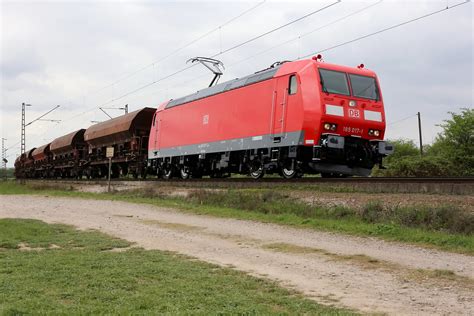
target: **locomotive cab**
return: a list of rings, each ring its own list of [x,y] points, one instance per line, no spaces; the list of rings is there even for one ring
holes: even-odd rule
[[[320,109],[321,113],[319,125],[319,141],[313,148],[313,157],[310,166],[324,175],[353,175],[368,176],[376,163],[382,167],[382,158],[393,152],[393,146],[383,141],[385,130],[385,116],[382,96],[377,77],[375,73],[365,68],[362,64],[356,68],[327,64],[316,61],[316,75]]]

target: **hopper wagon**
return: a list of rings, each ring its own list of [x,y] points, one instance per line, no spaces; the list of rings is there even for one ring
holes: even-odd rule
[[[147,167],[147,159],[148,141],[151,124],[155,109],[151,108],[144,108],[133,112],[93,125],[86,130],[84,134],[84,139],[87,144],[87,151],[88,165],[85,171],[86,177],[98,178],[107,176],[109,160],[106,156],[107,147],[113,147],[114,150],[112,159],[111,176],[115,178],[123,175],[132,174],[136,179],[139,175],[145,178]]]

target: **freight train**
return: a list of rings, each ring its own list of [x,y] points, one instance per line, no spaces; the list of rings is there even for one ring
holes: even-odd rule
[[[350,67],[326,63],[319,56],[306,60],[275,63],[269,68],[244,77],[221,83],[180,98],[167,101],[159,105],[157,109],[145,108],[74,132],[56,139],[51,143],[29,151],[18,158],[15,163],[16,177],[21,178],[102,178],[108,174],[108,160],[105,156],[106,148],[113,147],[112,168],[112,177],[131,175],[144,178],[150,174],[166,179],[172,178],[227,177],[234,173],[245,174],[257,179],[267,174],[275,173],[289,179],[309,174],[320,174],[325,177],[358,176],[369,176],[373,167],[377,164],[382,168],[382,158],[393,152],[393,146],[383,140],[386,124],[383,99],[376,74],[362,65]]]

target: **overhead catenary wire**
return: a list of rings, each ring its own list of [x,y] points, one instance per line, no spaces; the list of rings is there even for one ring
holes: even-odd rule
[[[470,2],[470,0],[466,0],[466,1],[449,6],[423,15],[391,26],[356,38],[351,40],[340,43],[329,47],[297,58],[297,60],[313,56],[316,54],[322,53],[333,49],[353,43],[372,36],[391,30],[422,19],[435,15],[462,5],[466,4]]]
[[[156,65],[173,56],[177,53],[185,49],[215,32],[221,30],[225,26],[230,24],[241,17],[263,5],[267,1],[265,0],[260,2],[220,25],[212,29],[182,46],[179,47],[163,57],[132,72],[103,87],[96,90],[88,94],[94,94],[113,86],[118,83],[132,77],[137,74],[151,67]]]
[[[19,141],[13,145],[11,145],[11,146],[7,148],[7,151],[13,148],[21,143],[21,141]]]
[[[311,12],[303,16],[289,22],[283,25],[277,27],[236,45],[229,48],[210,57],[210,58],[214,58],[236,49],[256,40],[273,33],[283,28],[293,24],[331,7],[341,2],[341,0],[338,0],[334,2],[321,8]],[[155,84],[185,71],[193,67],[198,64],[193,64],[156,80],[137,88],[118,97],[108,101],[99,106],[101,107],[121,99],[144,89]]]
[[[337,0],[337,1],[309,13],[301,17],[291,21],[285,24],[271,30],[263,33],[257,36],[238,44],[231,47],[227,49],[212,56],[210,57],[212,58],[216,57],[233,50],[243,46],[256,40],[273,33],[288,26],[307,18],[311,16],[327,9],[341,2],[341,0]]]
[[[316,28],[310,31],[305,33],[286,41],[280,43],[276,45],[264,50],[250,56],[230,65],[228,68],[241,63],[250,59],[268,52],[274,49],[300,39],[314,33],[315,32],[335,24],[369,9],[383,2],[383,0],[380,0],[375,3],[371,4],[353,12]]]
[[[409,119],[417,116],[417,114],[413,114],[411,115],[406,117],[402,119],[397,120],[392,122],[387,123],[387,126],[389,126],[400,123]]]
[[[271,50],[289,43],[311,34],[317,31],[344,20],[355,15],[367,10],[383,2],[383,0],[380,0],[375,3],[369,5],[355,11],[342,17],[332,21],[317,28],[303,34],[297,37],[281,43],[271,47],[270,48],[253,55],[246,57],[235,62],[225,67],[228,70],[241,63],[248,60],[265,53]],[[199,75],[180,83],[182,85],[205,77],[208,75]],[[166,89],[159,89],[158,91],[154,91],[151,95],[153,95]]]

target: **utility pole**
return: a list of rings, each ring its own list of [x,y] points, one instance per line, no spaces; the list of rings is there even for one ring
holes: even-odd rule
[[[5,141],[7,140],[6,138],[2,138],[2,168],[4,171],[4,180],[7,180],[7,161],[8,163],[6,152],[7,154],[7,150],[5,146]]]
[[[31,104],[22,103],[22,109],[21,128],[21,141],[20,154],[22,155],[24,154],[26,150],[25,131],[26,126],[25,123],[25,107],[27,106],[31,106]]]
[[[25,107],[30,106],[32,105],[30,104],[22,103],[22,110],[21,131],[21,154],[24,154],[26,151],[26,137],[25,133],[26,131],[26,127],[37,121],[42,120],[47,121],[58,122],[61,120],[47,120],[41,119],[45,116],[60,107],[60,105],[58,105],[53,108],[47,112],[30,122],[26,124],[25,123]]]
[[[421,119],[421,115],[419,111],[417,114],[418,118],[419,137],[420,149],[420,155],[423,156],[423,151],[422,134]]]
[[[128,114],[128,104],[126,104],[123,109],[125,110],[125,114]]]

